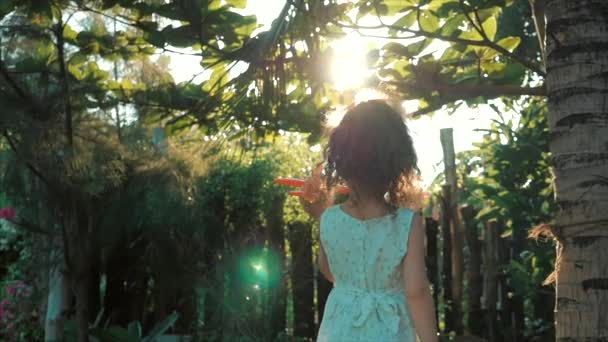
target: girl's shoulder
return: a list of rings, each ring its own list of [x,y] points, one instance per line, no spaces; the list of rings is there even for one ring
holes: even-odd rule
[[[321,223],[325,221],[329,218],[333,217],[336,213],[336,211],[340,209],[339,206],[341,204],[334,204],[336,205],[329,206],[329,207],[325,209],[320,218],[320,221]]]

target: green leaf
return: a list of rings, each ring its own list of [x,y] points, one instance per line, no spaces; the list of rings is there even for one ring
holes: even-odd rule
[[[413,56],[410,52],[407,47],[399,43],[393,42],[391,42],[383,46],[384,55],[386,56],[387,54],[391,55],[407,57],[411,57]]]
[[[518,63],[509,63],[506,68],[504,74],[503,79],[502,77],[501,82],[508,83],[518,83],[524,77],[526,72],[526,68],[520,64]]]
[[[219,90],[221,90],[228,80],[228,74],[223,66],[219,66],[214,70],[205,84],[204,83],[203,90],[211,93],[213,95]]]
[[[249,37],[254,30],[261,26],[257,22],[255,17],[253,16],[247,16],[249,17],[244,17],[241,21],[241,25],[234,30],[234,32],[238,35]]]
[[[497,216],[499,211],[499,207],[495,207],[487,206],[480,210],[476,217],[476,219],[481,220],[487,220],[498,217]]]
[[[404,28],[410,28],[415,22],[417,17],[416,12],[417,11],[411,10],[393,23],[392,26]],[[392,36],[398,33],[398,30],[392,29],[390,29],[389,32]]]
[[[171,25],[162,30],[165,38],[170,45],[178,47],[189,47],[197,43],[199,39],[196,34],[194,28],[190,25],[183,25],[174,29]]]
[[[242,9],[246,8],[247,4],[247,0],[226,0],[226,3],[231,6],[234,7],[241,9]]]
[[[77,52],[71,56],[69,60],[69,63],[72,65],[80,65],[84,63],[88,60],[88,55],[80,52]]]
[[[148,33],[146,38],[149,43],[155,46],[160,48],[164,48],[166,43],[166,41],[164,33],[159,31],[153,31]]]
[[[407,1],[399,0],[386,0],[384,1],[386,8],[386,13],[382,15],[391,16],[393,16],[398,13],[402,12],[407,8],[411,7],[411,5]],[[404,5],[410,5],[410,6],[405,7],[407,6]]]
[[[480,63],[481,68],[486,72],[491,75],[498,75],[502,76],[504,73],[506,69],[506,63],[494,62],[488,62],[484,61]]]
[[[489,40],[493,41],[495,37],[497,29],[497,23],[496,18],[492,16],[482,23],[482,28],[484,33],[485,33]]]
[[[71,42],[75,42],[77,38],[78,34],[78,32],[77,32],[70,27],[72,26],[66,25],[65,26],[63,32],[63,36],[66,41]]]
[[[504,48],[510,52],[514,52],[513,51],[520,43],[522,38],[513,36],[511,37],[506,37],[498,41],[497,44],[498,45]]]
[[[481,22],[483,23],[491,17],[495,17],[495,18],[499,16],[501,12],[501,7],[497,6],[493,6],[493,7],[486,8],[484,9],[480,9],[477,13]]]
[[[402,80],[401,74],[396,70],[395,69],[391,69],[385,68],[387,69],[382,69],[378,71],[378,76],[382,78],[384,80],[391,80],[398,81]]]
[[[439,28],[439,19],[433,14],[429,11],[421,11],[419,21],[420,29],[427,32],[434,32],[438,30]]]
[[[379,49],[373,49],[366,53],[366,65],[371,69],[378,62],[379,58]]]
[[[462,14],[458,14],[447,19],[441,28],[441,34],[445,36],[451,36],[458,31],[458,29],[463,23],[465,19],[464,15]]]
[[[433,0],[429,5],[429,9],[434,12],[440,17],[444,18],[449,16],[455,13],[461,13],[461,8],[459,0]]]
[[[126,79],[121,82],[121,88],[124,90],[130,90],[134,89],[133,83],[130,80]]]
[[[85,77],[85,75],[80,69],[77,65],[68,65],[68,72],[77,80],[83,80]]]
[[[431,42],[431,40],[429,39],[424,39],[420,41],[415,43],[413,43],[408,45],[407,48],[408,51],[411,56],[415,56],[420,54]]]

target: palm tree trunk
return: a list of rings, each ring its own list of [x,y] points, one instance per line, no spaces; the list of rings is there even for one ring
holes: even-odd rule
[[[608,2],[604,0],[548,0],[546,4],[547,34],[546,38],[547,74],[547,85],[549,104],[549,123],[551,134],[550,150],[553,156],[556,198],[559,209],[555,220],[554,233],[558,241],[558,254],[556,264],[556,337],[558,341],[596,341],[608,339],[608,178],[608,72]]]

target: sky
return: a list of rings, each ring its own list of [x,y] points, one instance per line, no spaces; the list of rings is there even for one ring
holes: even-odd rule
[[[441,128],[453,128],[455,153],[472,149],[473,143],[481,140],[483,134],[474,129],[489,127],[492,119],[497,119],[497,115],[486,105],[472,110],[464,105],[451,115],[444,111],[440,110],[429,116],[407,121],[407,124],[414,141],[424,184],[428,186],[443,169],[441,162],[442,158],[442,149],[439,136]],[[347,88],[351,86],[356,86],[358,81],[365,75],[366,71],[362,66],[364,61],[366,48],[371,43],[378,43],[378,39],[364,38],[353,32],[340,41],[333,43],[337,51],[342,51],[343,55],[338,54],[331,68],[335,84],[339,88]],[[258,23],[262,25],[257,31],[263,31],[269,28],[270,24],[279,14],[286,0],[249,0],[247,8],[238,12],[245,15],[256,15]],[[188,80],[192,78],[193,74],[200,72],[199,60],[194,57],[171,54],[171,73],[177,82]],[[441,45],[429,46],[429,49],[441,50]]]

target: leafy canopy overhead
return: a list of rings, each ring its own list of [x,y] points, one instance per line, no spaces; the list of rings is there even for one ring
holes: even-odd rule
[[[242,15],[237,12],[247,6],[247,1],[194,0],[174,1],[27,1],[9,0],[0,5],[4,51],[1,62],[3,106],[13,109],[13,117],[43,119],[64,112],[66,98],[75,111],[102,112],[121,105],[150,123],[166,125],[174,131],[196,125],[208,133],[217,132],[232,122],[251,127],[262,136],[268,132],[286,130],[313,132],[312,140],[319,135],[320,114],[342,100],[332,86],[328,68],[333,55],[330,43],[353,31],[365,36],[380,36],[383,46],[368,52],[367,61],[377,71],[367,84],[381,88],[403,100],[419,100],[419,115],[445,107],[453,108],[465,102],[471,105],[502,96],[543,95],[541,58],[528,1],[522,0],[429,0],[329,2],[315,0],[287,1],[268,31],[254,33],[258,27],[255,17]],[[192,65],[193,79],[177,84],[169,74],[152,81],[141,73],[141,77],[115,72],[115,64],[128,69],[172,53],[188,54],[199,59],[200,65]],[[41,92],[40,85],[50,85]],[[21,107],[25,99],[28,108]]]

